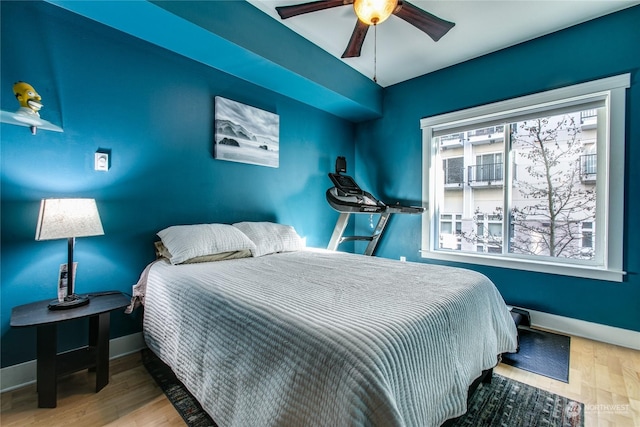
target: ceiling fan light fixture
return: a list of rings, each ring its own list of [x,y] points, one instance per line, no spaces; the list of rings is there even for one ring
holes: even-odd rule
[[[398,0],[354,0],[353,4],[354,10],[358,18],[364,23],[368,25],[376,25],[381,23],[387,19],[394,11],[398,4]]]

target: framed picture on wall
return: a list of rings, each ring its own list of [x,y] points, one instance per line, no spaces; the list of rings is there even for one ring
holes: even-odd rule
[[[215,159],[279,168],[279,115],[221,97],[215,96],[215,120],[214,155]]]

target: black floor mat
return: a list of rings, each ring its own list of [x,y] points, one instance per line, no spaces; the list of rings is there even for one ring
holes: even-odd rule
[[[519,332],[520,348],[519,353],[507,353],[503,355],[502,362],[509,365],[554,379],[568,383],[569,371],[570,337],[558,334],[522,327],[518,327]]]

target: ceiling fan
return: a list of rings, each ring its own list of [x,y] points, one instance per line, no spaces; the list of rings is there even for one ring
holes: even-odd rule
[[[436,42],[450,30],[456,24],[451,22],[444,20],[413,5],[407,1],[397,0],[321,0],[294,5],[275,7],[282,20],[299,15],[346,5],[353,4],[358,19],[348,44],[341,58],[359,57],[363,43],[370,25],[377,25],[393,14],[426,33]],[[377,3],[380,7],[379,9],[371,8]]]

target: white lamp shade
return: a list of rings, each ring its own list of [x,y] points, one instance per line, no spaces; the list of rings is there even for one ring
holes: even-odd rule
[[[97,208],[96,203],[94,199],[76,198],[70,199],[42,199],[37,225],[35,240],[46,240],[88,236],[104,235],[104,232]]]

